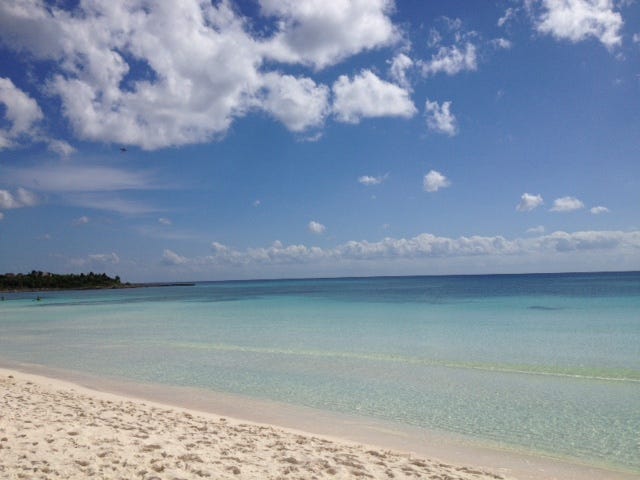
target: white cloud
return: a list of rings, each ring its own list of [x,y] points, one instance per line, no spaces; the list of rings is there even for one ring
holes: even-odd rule
[[[527,238],[508,239],[501,236],[464,236],[456,238],[441,237],[426,233],[410,238],[385,238],[377,242],[359,241],[350,241],[332,248],[325,249],[300,245],[285,245],[276,241],[271,247],[250,248],[243,251],[216,242],[212,242],[212,256],[187,259],[165,249],[164,262],[172,265],[185,264],[207,268],[217,265],[256,266],[305,264],[344,265],[350,262],[370,262],[377,265],[387,262],[396,263],[405,260],[413,263],[420,260],[477,257],[516,262],[529,258],[537,261],[542,258],[563,258],[556,256],[582,254],[590,252],[601,253],[610,252],[614,254],[625,252],[637,256],[640,252],[640,231],[625,232],[617,231],[583,231],[571,233],[559,231],[550,234]]]
[[[526,233],[535,234],[541,234],[545,232],[545,227],[541,225],[527,229]]]
[[[91,254],[83,258],[75,258],[70,260],[71,264],[77,267],[94,267],[103,268],[109,265],[115,265],[120,263],[120,259],[118,255],[112,252],[113,253],[101,254]]]
[[[457,127],[456,118],[450,110],[452,102],[448,101],[443,102],[441,106],[437,101],[431,101],[427,98],[425,105],[425,110],[427,118],[427,126],[429,130],[439,133],[441,133],[453,136],[457,134]]]
[[[633,33],[632,41],[635,43],[640,43],[640,33],[635,33],[634,35]]]
[[[172,225],[172,221],[170,219],[162,217],[158,218],[158,220],[159,224],[167,226]]]
[[[72,224],[75,226],[78,226],[87,224],[90,222],[90,218],[87,216],[82,216],[78,218],[73,220]]]
[[[1,222],[4,218],[4,213],[2,212],[0,212],[0,220]]]
[[[496,38],[491,41],[491,43],[494,47],[502,49],[510,49],[512,46],[512,42],[504,38]]]
[[[25,189],[20,187],[17,190],[16,198],[17,196],[17,201],[21,207],[32,207],[38,204],[38,197],[33,193]]]
[[[15,141],[22,136],[27,136],[31,137],[37,135],[37,129],[34,125],[43,118],[43,114],[36,101],[27,94],[15,86],[9,78],[0,78],[0,105],[3,105],[5,110],[4,117],[10,125],[10,128],[0,129],[0,150],[15,146]]]
[[[575,197],[566,196],[554,200],[553,206],[549,211],[556,212],[570,212],[578,210],[584,208],[584,203]]]
[[[361,51],[389,45],[399,40],[399,35],[389,17],[394,5],[393,0],[259,0],[263,15],[276,17],[279,23],[279,29],[276,35],[265,43],[265,55],[274,59],[285,62],[306,64],[320,69],[338,62]]]
[[[544,203],[542,196],[539,194],[535,195],[527,193],[523,193],[521,197],[520,203],[516,206],[516,210],[523,212],[531,211],[538,207]]]
[[[26,207],[32,207],[38,204],[38,197],[33,193],[21,187],[16,190],[15,194],[13,194],[7,190],[0,190],[0,208],[5,210]]]
[[[604,213],[609,213],[610,211],[607,207],[601,206],[595,206],[590,209],[590,212],[595,215],[601,214]]]
[[[342,122],[357,123],[363,118],[370,117],[396,116],[408,118],[413,116],[416,112],[416,108],[410,98],[408,91],[394,84],[382,80],[369,70],[364,70],[352,79],[342,74],[333,85],[334,102],[333,111],[337,119]]]
[[[323,234],[326,230],[326,229],[325,225],[315,221],[310,221],[308,225],[308,229],[311,233],[318,234],[318,235]]]
[[[167,265],[182,265],[187,263],[188,259],[168,249],[165,249],[162,256],[162,262]]]
[[[434,170],[429,171],[424,177],[423,182],[423,187],[425,191],[430,192],[436,192],[440,189],[448,187],[452,184],[444,175]]]
[[[23,185],[33,190],[47,193],[50,201],[81,207],[115,212],[127,215],[137,215],[157,212],[158,208],[125,198],[132,191],[138,191],[169,188],[168,184],[160,184],[152,172],[132,171],[126,169],[93,165],[79,165],[63,162],[33,167],[19,168],[7,168],[3,180],[16,185]],[[22,206],[34,206],[39,199],[31,192],[18,188],[15,200]]]
[[[390,67],[390,76],[398,85],[408,90],[411,88],[410,82],[407,77],[407,72],[414,64],[413,60],[404,53],[400,53],[392,59]]]
[[[421,61],[420,63],[422,74],[428,76],[443,72],[451,76],[466,70],[474,72],[477,68],[477,60],[476,47],[468,41],[464,46],[460,45],[442,46],[439,48],[437,53],[433,55],[429,61]]]
[[[257,208],[258,207],[261,205],[261,200],[257,199],[259,200],[255,200],[252,205]]]
[[[612,0],[543,0],[543,11],[540,15],[536,27],[539,32],[551,35],[558,39],[568,40],[575,43],[584,40],[589,37],[595,37],[609,49],[622,44],[621,31],[623,24],[623,19],[619,12],[614,11],[614,5]]]
[[[46,165],[36,167],[7,169],[5,179],[17,184],[23,185],[36,190],[50,192],[116,191],[121,190],[146,189],[153,188],[154,180],[150,174],[145,172],[137,172],[111,167],[84,165],[74,165],[65,163]]]
[[[382,183],[388,178],[388,174],[386,174],[382,176],[373,176],[365,175],[358,177],[358,182],[366,186],[373,186],[378,185]]]
[[[502,27],[509,23],[512,19],[516,16],[517,10],[513,8],[507,8],[503,16],[498,19],[497,24],[500,27]]]
[[[68,143],[64,141],[52,139],[48,141],[48,149],[53,152],[63,157],[68,157],[77,150]]]
[[[109,193],[95,192],[79,193],[68,194],[64,196],[64,202],[74,206],[118,213],[124,215],[141,215],[157,213],[159,209],[141,202],[126,199],[115,196]]]
[[[25,2],[0,2],[0,37],[9,48],[52,66],[51,75],[41,80],[47,93],[60,99],[63,114],[78,138],[152,149],[211,141],[222,137],[236,119],[262,109],[295,132],[321,126],[328,112],[328,88],[308,78],[293,77],[274,71],[274,61],[305,65],[320,69],[364,51],[391,45],[402,39],[390,16],[394,8],[394,0],[260,0],[260,11],[274,25],[269,34],[256,32],[231,1],[209,2],[186,0],[178,2],[83,2],[71,9],[34,0]],[[7,110],[14,124],[12,131],[2,131],[0,145],[8,146],[19,131],[28,129],[42,115],[33,102],[22,102],[21,111],[14,104],[18,96],[12,95]],[[72,147],[51,139],[50,149],[68,156]],[[5,87],[15,90],[9,80],[5,80]]]
[[[263,78],[266,94],[262,104],[264,109],[284,124],[292,131],[297,132],[303,131],[311,127],[320,127],[329,111],[328,99],[330,90],[324,85],[318,85],[309,78],[297,78],[290,75],[282,75],[275,73],[267,73]]]

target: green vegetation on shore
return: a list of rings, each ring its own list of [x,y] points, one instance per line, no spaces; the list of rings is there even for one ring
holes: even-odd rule
[[[128,286],[128,284],[122,284],[119,276],[112,278],[104,273],[98,273],[90,272],[87,274],[56,274],[34,270],[30,273],[25,274],[19,273],[18,274],[8,273],[0,276],[0,290],[9,291],[40,290],[86,289],[121,288]]]

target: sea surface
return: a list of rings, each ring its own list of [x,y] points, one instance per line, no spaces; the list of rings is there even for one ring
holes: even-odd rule
[[[390,421],[399,424],[462,435],[477,442],[599,466],[640,473],[640,273],[620,273],[361,278],[219,282],[198,283],[194,286],[39,293],[5,294],[0,306],[0,358],[130,380],[200,388]]]

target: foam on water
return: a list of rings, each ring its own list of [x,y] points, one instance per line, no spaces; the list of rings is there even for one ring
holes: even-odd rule
[[[640,472],[640,273],[610,274],[352,279],[211,283],[188,287],[44,294],[42,302],[33,302],[33,294],[5,295],[9,300],[0,304],[0,355],[9,359],[157,383],[198,387],[389,420],[402,424],[457,433],[495,444]]]

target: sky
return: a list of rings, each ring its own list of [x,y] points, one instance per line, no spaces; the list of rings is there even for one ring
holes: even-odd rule
[[[640,3],[636,0],[376,0],[78,1],[6,0],[0,2],[0,272],[50,271],[60,273],[105,272],[131,282],[390,275],[423,275],[621,270],[640,270]]]

